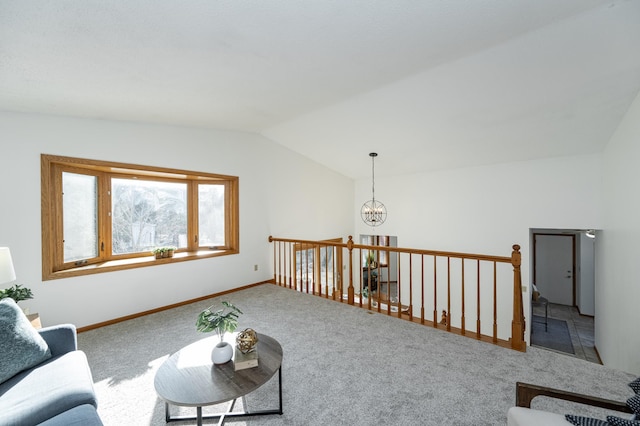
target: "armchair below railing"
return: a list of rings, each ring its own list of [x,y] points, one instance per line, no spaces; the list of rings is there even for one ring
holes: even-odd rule
[[[511,257],[356,244],[350,235],[346,243],[341,238],[320,241],[269,237],[269,242],[273,243],[273,284],[386,314],[525,352],[526,344],[524,339],[525,321],[521,285],[521,259],[520,246],[513,244]]]

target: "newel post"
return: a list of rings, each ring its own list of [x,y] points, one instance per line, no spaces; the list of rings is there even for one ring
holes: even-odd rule
[[[353,305],[354,303],[354,298],[353,275],[353,245],[354,245],[353,241],[352,236],[348,236],[347,247],[349,255],[349,276],[348,299],[348,304]]]
[[[511,262],[513,266],[514,275],[513,276],[513,312],[511,344],[512,349],[523,351],[526,350],[526,343],[524,339],[524,316],[522,296],[521,263],[521,259],[520,246],[516,244],[512,248]]]
[[[280,285],[280,284],[277,280],[276,274],[277,268],[276,270],[277,260],[276,256],[277,256],[276,244],[274,243],[273,236],[270,235],[268,239],[269,243],[273,243],[273,269],[274,273],[273,280],[273,284]]]

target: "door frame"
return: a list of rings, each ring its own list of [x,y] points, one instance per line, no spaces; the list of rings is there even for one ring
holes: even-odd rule
[[[536,238],[538,235],[545,236],[551,236],[570,237],[572,242],[571,244],[572,256],[572,305],[570,306],[577,307],[576,300],[577,296],[576,281],[576,235],[562,232],[555,233],[549,232],[532,232],[533,240],[533,271],[532,275],[533,279],[533,283],[537,283],[537,258],[536,260],[537,252],[537,242]]]

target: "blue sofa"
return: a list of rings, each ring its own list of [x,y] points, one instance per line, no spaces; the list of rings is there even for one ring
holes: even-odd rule
[[[25,426],[30,425],[63,426],[78,425],[86,426],[103,425],[96,411],[97,401],[93,386],[92,376],[86,356],[82,351],[77,350],[77,340],[75,326],[68,324],[40,329],[38,332],[48,346],[51,356],[42,362],[18,373],[0,384],[0,426],[16,425]]]

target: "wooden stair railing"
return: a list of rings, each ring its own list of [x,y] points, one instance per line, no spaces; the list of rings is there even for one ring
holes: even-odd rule
[[[526,327],[522,297],[520,245],[513,245],[511,257],[356,244],[350,235],[346,243],[340,239],[319,241],[269,237],[269,242],[273,243],[273,284],[341,302],[474,338],[521,351],[527,350],[524,335]],[[366,260],[368,253],[375,252],[379,257],[382,250],[388,259],[395,257],[396,271],[386,270],[378,263],[372,267]],[[367,293],[368,289],[376,287],[377,291]],[[431,312],[431,319],[427,318],[427,312]],[[397,288],[393,295],[391,287]],[[420,309],[413,309],[417,303]],[[372,275],[377,275],[374,283]]]

